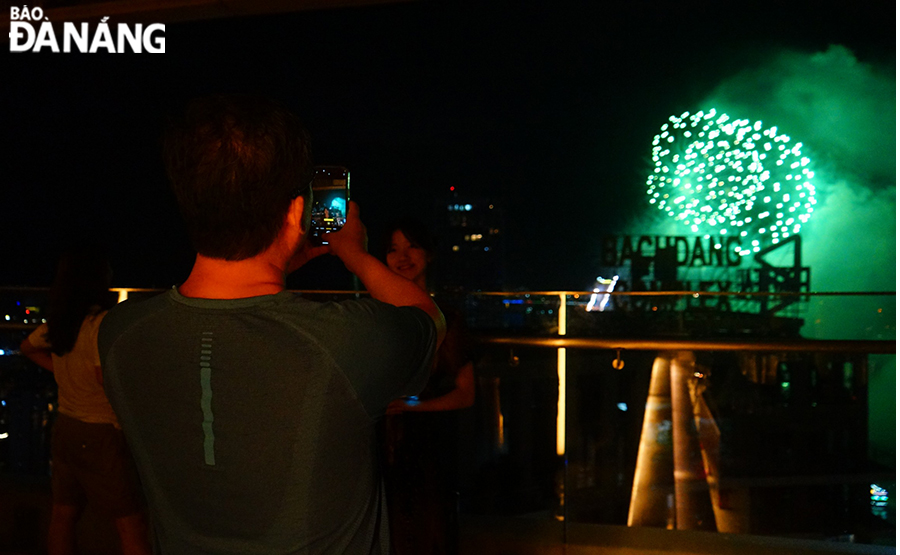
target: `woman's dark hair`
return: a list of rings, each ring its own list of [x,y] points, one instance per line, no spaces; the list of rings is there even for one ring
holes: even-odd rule
[[[432,258],[435,254],[435,244],[432,236],[428,228],[421,222],[417,220],[407,218],[394,221],[387,228],[384,235],[385,255],[390,250],[392,237],[395,231],[401,231],[408,241],[413,245],[422,248]]]
[[[297,118],[280,103],[258,97],[221,95],[198,99],[190,103],[182,118],[169,122],[164,143],[164,160],[169,178],[194,248],[204,256],[228,260],[240,260],[252,257],[266,250],[281,230],[292,199],[304,192],[314,176],[309,135]]]
[[[109,291],[111,275],[107,254],[98,246],[79,246],[69,250],[60,259],[55,278],[50,290],[47,322],[48,326],[47,339],[54,354],[62,356],[71,351],[74,347],[83,322],[88,315],[101,309],[110,308],[114,303],[114,296]]]

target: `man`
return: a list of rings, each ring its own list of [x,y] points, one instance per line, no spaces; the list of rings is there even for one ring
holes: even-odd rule
[[[428,295],[410,281],[400,277],[366,252],[366,237],[357,206],[351,202],[345,228],[328,236],[328,246],[313,247],[305,239],[310,226],[312,169],[308,137],[296,118],[276,103],[245,97],[215,97],[194,102],[167,134],[165,152],[166,168],[197,254],[191,274],[181,286],[143,302],[126,302],[110,311],[101,326],[99,340],[105,387],[133,452],[150,505],[157,552],[164,554],[297,553],[386,554],[388,542],[380,475],[376,467],[375,423],[391,400],[420,391],[427,380],[431,357],[444,332],[443,317]],[[285,290],[285,275],[326,251],[338,256],[369,290],[373,299],[335,303],[313,303]]]

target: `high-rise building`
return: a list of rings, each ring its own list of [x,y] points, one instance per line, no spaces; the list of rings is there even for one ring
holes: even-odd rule
[[[437,257],[436,285],[441,290],[491,291],[502,290],[505,280],[505,238],[506,230],[504,209],[492,199],[464,196],[452,190],[450,195],[439,201],[435,209],[436,215],[435,222]]]

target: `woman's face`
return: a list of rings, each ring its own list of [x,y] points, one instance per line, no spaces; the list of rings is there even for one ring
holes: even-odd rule
[[[387,265],[392,271],[423,286],[428,263],[428,254],[423,248],[412,244],[399,229],[392,233],[391,243],[386,256]]]

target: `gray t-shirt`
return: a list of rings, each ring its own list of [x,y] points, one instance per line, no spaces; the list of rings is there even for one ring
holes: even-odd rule
[[[99,344],[105,388],[137,462],[153,519],[158,551],[163,554],[387,554],[388,537],[375,438],[375,423],[391,400],[420,391],[427,380],[436,337],[435,325],[425,311],[410,307],[398,308],[370,299],[332,303],[316,303],[289,292],[236,300],[187,299],[174,290],[144,301],[122,303],[110,311],[100,327]]]

